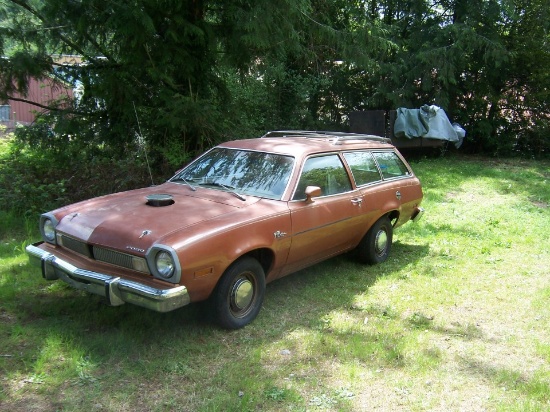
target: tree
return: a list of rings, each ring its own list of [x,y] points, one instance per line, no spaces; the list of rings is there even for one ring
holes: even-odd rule
[[[549,5],[548,0],[529,2],[521,0],[443,0],[439,1],[417,0],[411,1],[388,0],[364,2],[365,16],[380,24],[388,34],[388,38],[395,46],[380,58],[378,67],[358,81],[366,92],[356,108],[393,109],[400,107],[418,107],[424,104],[435,104],[445,108],[451,118],[465,126],[469,136],[463,149],[494,154],[511,154],[518,151],[540,155],[549,149],[548,126],[548,51]]]
[[[5,0],[0,7],[0,54],[4,56],[0,70],[0,99],[5,99],[16,91],[24,92],[29,77],[52,76],[79,84],[84,93],[72,108],[51,107],[49,123],[54,129],[53,137],[39,133],[36,143],[62,147],[78,143],[91,150],[110,151],[116,159],[135,146],[140,127],[149,150],[159,164],[166,160],[173,168],[216,141],[259,134],[270,128],[345,128],[346,115],[353,110],[416,107],[426,103],[440,105],[469,131],[467,149],[506,154],[518,149],[541,153],[547,150],[549,33],[548,0],[297,0],[229,0],[222,2],[207,0],[81,0]],[[85,65],[58,65],[51,56],[57,54],[77,54],[84,57]]]
[[[149,148],[164,158],[178,163],[220,140],[230,137],[239,137],[230,90],[235,88],[228,80],[254,81],[266,77],[278,98],[276,118],[271,124],[298,124],[299,115],[293,121],[294,112],[304,114],[302,96],[315,89],[317,81],[314,77],[333,65],[334,59],[343,57],[363,41],[341,23],[338,30],[333,28],[331,20],[339,11],[330,0],[315,8],[308,0],[283,2],[234,0],[221,3],[207,0],[140,0],[131,3],[127,1],[86,0],[79,2],[64,0],[35,1],[27,0],[10,0],[3,10],[2,38],[15,42],[18,46],[8,50],[4,41],[1,53],[8,56],[0,71],[0,98],[7,98],[16,91],[25,92],[30,77],[52,76],[78,83],[83,92],[78,102],[69,110],[58,107],[51,114],[60,146],[77,136],[80,143],[112,149],[117,157],[135,142],[139,121]],[[77,65],[57,65],[53,54],[79,54],[86,63]],[[325,17],[324,6],[333,8]]]

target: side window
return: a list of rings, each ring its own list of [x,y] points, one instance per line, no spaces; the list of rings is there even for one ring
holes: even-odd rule
[[[344,192],[351,190],[351,185],[346,171],[339,157],[336,154],[323,156],[313,157],[308,159],[305,164],[292,200],[305,199],[305,190],[307,186],[317,186],[321,188],[323,196],[331,195]]]
[[[377,166],[371,153],[364,151],[358,152],[350,152],[343,154],[351,170],[357,186],[360,186],[381,180],[381,176]]]
[[[374,156],[379,166],[383,176],[385,180],[386,179],[394,178],[404,176],[406,176],[410,173],[405,165],[397,155],[396,153],[392,152],[373,152]]]

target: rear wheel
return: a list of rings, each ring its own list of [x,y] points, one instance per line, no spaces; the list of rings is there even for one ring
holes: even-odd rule
[[[237,329],[243,327],[255,319],[261,308],[265,293],[265,276],[263,268],[256,259],[249,257],[244,257],[237,261],[227,269],[218,284],[214,296],[214,308],[216,317],[219,324],[223,327],[229,329]]]
[[[393,234],[393,228],[388,217],[384,216],[377,221],[366,234],[357,247],[356,252],[360,261],[370,264],[375,264],[383,262],[386,260],[391,250]]]

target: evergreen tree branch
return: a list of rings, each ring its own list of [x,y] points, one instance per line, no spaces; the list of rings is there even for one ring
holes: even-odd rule
[[[52,28],[52,30],[58,38],[72,49],[81,55],[84,56],[91,61],[96,63],[100,62],[96,58],[88,53],[82,48],[57,30]],[[48,21],[45,17],[24,0],[8,0],[19,6],[40,20],[44,25],[49,26]]]
[[[64,113],[72,115],[85,116],[96,116],[97,114],[93,112],[87,112],[70,109],[56,106],[47,105],[40,103],[27,99],[19,97],[11,96],[5,96],[6,100],[10,100],[24,103],[52,112]]]

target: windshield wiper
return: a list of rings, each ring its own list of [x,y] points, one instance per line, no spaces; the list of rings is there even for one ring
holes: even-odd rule
[[[228,192],[232,194],[242,201],[246,201],[246,198],[240,194],[236,192],[234,187],[226,185],[222,183],[218,182],[206,182],[204,183],[199,183],[199,185],[214,186],[220,187],[224,189]]]
[[[191,189],[191,190],[195,191],[197,190],[195,186],[194,186],[187,180],[184,177],[180,176],[176,178],[171,181],[181,181],[185,184],[189,186]]]

